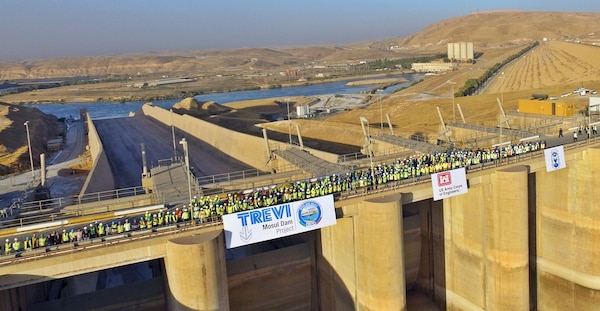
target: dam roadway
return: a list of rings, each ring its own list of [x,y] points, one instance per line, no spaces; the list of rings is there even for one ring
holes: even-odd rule
[[[93,120],[105,150],[107,154],[115,182],[115,189],[141,186],[142,162],[142,144],[144,145],[148,172],[160,160],[173,158],[175,152],[177,157],[183,157],[183,147],[179,142],[184,136],[188,142],[190,161],[190,165],[197,176],[207,176],[251,169],[251,167],[221,152],[217,149],[175,128],[175,145],[176,151],[173,150],[173,137],[171,127],[139,114],[130,118],[120,118]]]
[[[598,305],[599,271],[591,259],[598,241],[598,205],[595,201],[600,191],[593,186],[600,171],[600,150],[596,140],[566,146],[565,169],[547,173],[542,150],[467,175],[470,190],[467,194],[433,202],[431,184],[427,181],[390,186],[375,191],[341,194],[335,204],[338,217],[336,225],[306,234],[281,249],[252,252],[246,257],[225,262],[224,239],[221,226],[172,228],[159,232],[106,241],[90,246],[85,243],[49,255],[16,258],[12,264],[2,267],[0,300],[8,304],[17,292],[11,285],[23,286],[23,294],[28,293],[26,284],[66,277],[139,261],[159,260],[166,280],[161,303],[154,303],[171,310],[191,309],[248,310],[281,309],[324,310],[407,310],[408,289],[415,289],[431,297],[441,309],[476,310],[576,309],[593,310]],[[53,304],[49,302],[38,306],[40,311]],[[196,273],[206,275],[202,278],[188,278]]]

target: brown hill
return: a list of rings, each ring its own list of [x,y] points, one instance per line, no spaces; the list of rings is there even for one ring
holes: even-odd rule
[[[231,112],[233,109],[216,103],[212,101],[206,102],[199,102],[193,98],[187,98],[175,104],[174,104],[172,108],[174,112],[182,114],[187,114],[199,118],[203,118],[209,116],[215,115],[219,115]]]
[[[447,48],[447,43],[465,41],[473,42],[476,49],[486,49],[498,47],[505,47],[511,45],[520,45],[525,42],[540,41],[544,38],[556,40],[590,41],[600,43],[600,13],[535,12],[505,11],[494,11],[490,12],[480,12],[440,21],[429,26],[415,34],[397,42],[402,48],[420,50],[432,50],[445,52]]]
[[[35,166],[39,166],[39,155],[46,152],[46,143],[49,139],[53,139],[59,137],[63,131],[62,127],[55,116],[42,113],[39,109],[4,103],[0,101],[0,176],[30,169],[29,156],[27,138],[27,131],[24,123],[28,121],[33,158]]]
[[[198,76],[213,72],[225,73],[238,71],[251,72],[265,70],[281,70],[291,68],[303,68],[317,64],[343,63],[388,58],[399,58],[422,53],[446,53],[448,42],[471,41],[475,43],[475,49],[480,50],[518,45],[544,38],[560,40],[569,39],[586,42],[600,42],[600,13],[532,12],[505,11],[475,13],[445,20],[435,23],[409,37],[378,42],[368,42],[344,45],[315,47],[273,48],[257,48],[214,51],[193,51],[172,53],[160,55],[145,55],[114,57],[89,57],[0,63],[0,76],[1,80],[87,76],[126,75],[133,76],[158,74]],[[397,49],[389,49],[393,45],[398,45]]]

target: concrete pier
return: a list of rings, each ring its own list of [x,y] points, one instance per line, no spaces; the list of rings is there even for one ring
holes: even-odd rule
[[[537,258],[538,306],[540,310],[598,310],[600,287],[600,230],[600,188],[597,183],[600,175],[600,149],[594,146],[578,154],[573,160],[568,162],[566,169],[550,172],[541,171],[536,173],[536,182],[538,189],[536,222],[537,220]]]
[[[449,310],[529,310],[529,260],[527,235],[528,229],[528,168],[524,166],[515,167],[499,170],[491,174],[471,180],[471,186],[467,194],[444,200],[444,217],[446,262],[446,303]]]
[[[185,310],[229,310],[229,303],[226,267],[224,252],[224,240],[223,233],[217,231],[173,239],[167,242],[165,261],[168,285],[167,304],[168,310],[174,311]]]

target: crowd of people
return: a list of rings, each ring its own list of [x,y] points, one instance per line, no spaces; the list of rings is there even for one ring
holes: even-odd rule
[[[536,142],[522,142],[485,149],[470,150],[466,149],[455,149],[427,154],[417,154],[388,163],[373,164],[368,167],[341,174],[335,174],[304,180],[220,195],[194,197],[192,201],[180,208],[163,209],[153,213],[147,212],[137,217],[112,221],[108,223],[96,222],[82,228],[58,231],[28,236],[22,242],[18,238],[6,239],[3,250],[6,255],[51,246],[117,235],[121,235],[140,230],[151,230],[156,227],[184,223],[197,224],[219,220],[222,215],[327,195],[386,187],[405,180],[417,178],[444,171],[463,167],[467,169],[484,164],[544,149],[546,145],[545,140]]]
[[[178,223],[189,222],[199,223],[201,219],[198,217],[194,218],[186,206],[182,208],[166,209],[161,209],[153,213],[147,211],[142,215],[138,217],[128,218],[121,220],[111,221],[106,223],[97,221],[81,228],[64,229],[60,232],[56,230],[50,233],[40,233],[39,235],[35,233],[25,237],[23,241],[16,237],[12,239],[8,238],[5,241],[2,254],[6,255],[30,251],[40,248],[44,248],[64,244],[74,243],[88,240],[113,236],[124,236],[134,231],[150,229],[161,226],[174,225]]]

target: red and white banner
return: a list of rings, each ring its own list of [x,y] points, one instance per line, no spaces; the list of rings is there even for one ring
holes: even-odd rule
[[[432,181],[433,193],[434,201],[435,201],[454,196],[467,193],[468,191],[465,168],[453,169],[455,170],[446,171],[434,174],[431,175]]]

